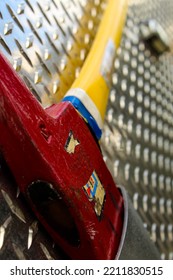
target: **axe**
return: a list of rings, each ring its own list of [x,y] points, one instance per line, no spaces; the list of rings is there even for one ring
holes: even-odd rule
[[[104,117],[108,98],[110,78],[116,48],[119,44],[126,12],[127,0],[118,1],[109,0],[97,34],[92,47],[79,76],[64,97],[62,101],[44,110],[1,53],[0,56],[0,149],[20,189],[37,217],[56,243],[73,259],[114,259],[119,257],[124,237],[124,201],[122,193],[115,183],[104,162],[98,142],[101,136]]]

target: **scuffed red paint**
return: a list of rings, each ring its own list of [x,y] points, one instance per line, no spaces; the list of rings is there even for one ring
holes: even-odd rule
[[[82,118],[78,114],[71,104],[64,102],[54,105],[46,110],[43,109],[1,54],[0,55],[0,149],[4,156],[11,170],[22,193],[27,197],[27,189],[30,184],[35,181],[40,180],[51,183],[59,192],[68,206],[77,226],[80,237],[80,247],[75,247],[71,245],[48,225],[46,221],[40,215],[31,204],[33,211],[57,244],[73,259],[113,259],[117,252],[121,236],[123,219],[123,199],[110,174],[104,162],[98,146]],[[88,181],[94,169],[97,173],[99,178],[105,189],[106,197],[101,220],[99,220],[95,213],[93,205],[88,199],[84,192],[83,187]],[[75,138],[79,140],[80,144],[76,146],[74,153],[68,154],[64,148],[70,131],[72,131]]]

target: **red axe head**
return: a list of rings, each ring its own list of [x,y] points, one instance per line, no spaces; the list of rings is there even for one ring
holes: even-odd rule
[[[98,144],[91,133],[84,120],[70,103],[64,102],[52,106],[45,110],[41,106],[25,86],[5,59],[0,54],[0,148],[11,170],[22,193],[25,195],[37,217],[45,227],[56,243],[62,247],[71,258],[80,259],[111,259],[116,257],[121,238],[123,218],[123,199],[110,174],[103,160],[101,152]]]

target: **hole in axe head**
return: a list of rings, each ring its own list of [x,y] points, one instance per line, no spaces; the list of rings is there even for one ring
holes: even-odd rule
[[[29,199],[38,213],[39,213],[48,225],[55,231],[72,246],[79,246],[80,240],[78,231],[73,218],[68,208],[63,199],[53,187],[52,184],[42,181],[37,181],[28,186],[28,195]]]

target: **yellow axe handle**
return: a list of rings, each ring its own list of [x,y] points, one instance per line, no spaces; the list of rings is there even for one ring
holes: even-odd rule
[[[63,101],[70,101],[78,111],[84,118],[89,124],[95,134],[97,139],[99,140],[101,136],[103,126],[103,122],[106,110],[108,99],[110,87],[111,75],[116,49],[120,43],[122,32],[126,16],[127,4],[127,0],[109,0],[101,22],[93,44],[84,64],[78,77],[74,82],[70,90],[66,94]]]
[[[111,73],[116,48],[119,46],[122,32],[126,16],[127,4],[127,0],[109,0],[99,28],[93,44],[79,75],[77,79],[73,82],[72,88],[80,88],[84,90],[92,100],[95,104],[100,113],[103,122],[104,118],[107,104],[109,93],[109,88],[107,79],[109,79]]]

